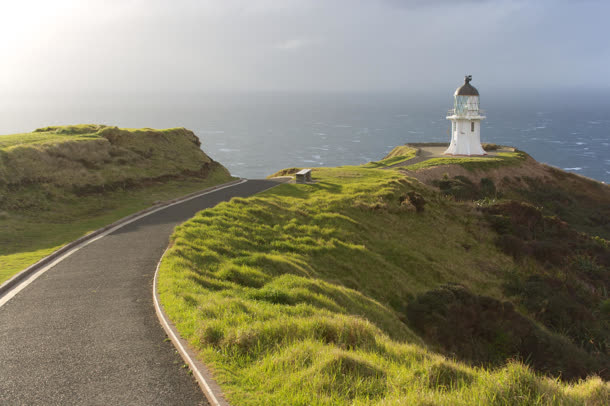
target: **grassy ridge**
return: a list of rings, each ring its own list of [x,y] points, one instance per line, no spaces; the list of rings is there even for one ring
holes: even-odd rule
[[[405,167],[410,170],[415,170],[439,166],[442,165],[458,165],[470,171],[483,170],[505,166],[511,166],[518,165],[524,161],[527,155],[521,151],[517,151],[513,152],[498,152],[496,156],[482,157],[446,157],[434,158]]]
[[[227,170],[207,157],[199,147],[199,141],[192,132],[184,129],[154,130],[150,129],[130,130],[94,125],[47,127],[31,133],[0,136],[0,283],[67,243],[91,231],[150,206],[155,202],[175,198],[231,179]]]
[[[381,160],[368,163],[364,167],[377,168],[381,168],[386,167],[404,162],[408,160],[416,157],[418,150],[409,146],[405,145],[401,145],[392,149],[388,155]]]
[[[493,232],[474,210],[450,200],[397,172],[363,167],[341,167],[315,170],[315,185],[285,184],[250,199],[236,199],[200,213],[177,229],[170,249],[162,264],[159,285],[162,303],[179,330],[214,369],[231,402],[237,405],[424,404],[606,404],[610,388],[597,377],[571,385],[538,375],[518,362],[497,369],[474,368],[430,352],[407,324],[407,307],[417,295],[446,282],[459,282],[475,292],[502,299],[502,275],[516,265],[511,258],[497,249]]]
[[[85,126],[49,127],[27,134],[20,134],[16,136],[0,136],[0,191],[33,185],[55,186],[74,191],[109,188],[114,186],[171,176],[179,176],[187,172],[191,174],[202,171],[206,164],[211,164],[212,160],[199,149],[200,142],[193,133],[185,129],[154,130],[150,129],[134,130],[120,129],[113,127],[83,125]],[[23,209],[25,202],[21,201],[11,206],[10,195],[3,194],[0,204],[0,208]]]
[[[77,125],[79,126],[57,127],[48,127],[29,133],[25,133],[6,135],[0,136],[0,150],[6,150],[12,147],[21,147],[27,145],[40,145],[58,143],[66,141],[71,141],[97,139],[102,137],[97,133],[101,126],[89,125]]]

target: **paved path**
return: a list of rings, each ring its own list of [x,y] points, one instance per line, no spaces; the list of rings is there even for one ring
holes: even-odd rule
[[[252,180],[245,183],[220,190],[162,210],[127,225],[79,250],[46,272],[0,308],[0,405],[198,405],[207,403],[195,381],[182,366],[183,362],[166,336],[157,319],[153,305],[152,283],[156,265],[168,243],[168,238],[175,226],[193,216],[196,212],[237,196],[245,197],[269,188],[278,183],[265,180]]]

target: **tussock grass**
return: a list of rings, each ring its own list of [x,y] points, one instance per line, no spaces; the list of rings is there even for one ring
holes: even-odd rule
[[[58,126],[42,128],[31,133],[0,136],[0,283],[67,243],[89,232],[150,206],[155,202],[172,199],[231,179],[227,170],[207,157],[199,147],[199,141],[192,132],[183,129],[154,130],[150,129],[130,130],[86,124],[74,126]]]
[[[200,213],[177,228],[172,238],[172,245],[162,263],[158,287],[164,307],[180,332],[210,365],[233,405],[372,405],[439,404],[453,405],[492,404],[605,404],[608,400],[609,386],[596,377],[570,385],[539,375],[517,361],[495,369],[474,368],[431,352],[406,323],[405,310],[415,296],[447,281],[461,283],[478,293],[501,298],[501,273],[515,265],[512,259],[495,248],[493,233],[475,211],[433,191],[395,171],[362,167],[316,168],[312,185],[285,184],[251,198],[237,198]]]

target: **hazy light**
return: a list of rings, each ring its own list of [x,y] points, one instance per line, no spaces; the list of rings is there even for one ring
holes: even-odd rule
[[[542,0],[534,2],[515,0],[440,0],[434,1],[412,0],[101,0],[3,1],[0,5],[0,58],[0,86],[4,92],[99,91],[295,90],[334,91],[398,90],[429,91],[434,87],[444,88],[466,73],[474,74],[475,82],[493,86],[534,88],[567,86],[580,87],[610,87],[610,78],[605,71],[610,64],[609,28],[605,21],[610,4],[594,0],[578,2]]]

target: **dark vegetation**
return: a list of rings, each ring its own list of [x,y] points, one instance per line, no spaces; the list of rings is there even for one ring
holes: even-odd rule
[[[598,182],[576,175],[567,173],[554,168],[538,165],[544,169],[548,176],[503,176],[499,180],[485,175],[479,179],[461,175],[450,177],[446,172],[441,179],[432,179],[431,184],[439,189],[443,194],[451,196],[460,201],[471,201],[486,200],[478,203],[487,204],[492,203],[496,200],[511,200],[528,203],[540,209],[545,216],[554,216],[568,223],[575,230],[594,236],[610,239],[610,202],[608,186]]]
[[[538,350],[534,356],[528,352],[531,348],[510,347],[512,354],[526,360],[535,368],[567,378],[582,377],[583,373],[596,372],[607,379],[610,369],[610,300],[608,294],[610,287],[610,249],[607,239],[610,234],[610,194],[608,186],[595,181],[535,163],[531,164],[533,176],[511,176],[509,170],[503,177],[457,176],[450,178],[448,174],[430,182],[442,193],[466,204],[474,204],[497,235],[495,246],[515,259],[517,266],[512,270],[505,272],[503,292],[516,305],[518,310],[540,323],[554,334],[560,334],[597,361],[596,365],[584,361],[587,357],[572,351],[557,353],[556,357],[563,360],[560,364],[547,352]],[[432,341],[447,351],[454,352],[461,358],[479,362],[487,357],[489,362],[493,362],[494,354],[502,354],[493,346],[481,345],[477,348],[491,348],[480,355],[468,351],[468,345],[460,350],[431,337]],[[435,295],[457,294],[446,287],[437,291],[428,292],[420,306],[430,302]],[[443,331],[452,331],[459,336],[460,326],[442,324]],[[554,335],[547,335],[543,342],[550,346]],[[545,365],[544,353],[556,364]],[[514,335],[518,328],[512,329],[507,325],[506,331]],[[519,343],[518,337],[510,337],[511,344]],[[573,365],[576,359],[583,361],[579,367]]]
[[[527,267],[520,267],[521,272],[510,273],[505,286],[505,293],[514,298],[531,315],[550,329],[568,336],[581,347],[604,360],[610,368],[609,348],[610,322],[607,306],[610,283],[610,251],[607,241],[574,231],[568,224],[556,217],[544,216],[541,209],[522,202],[511,201],[484,208],[483,212],[498,234],[497,246],[521,263],[531,259],[541,264],[545,273],[527,271]]]
[[[555,168],[547,167],[549,174],[547,178],[533,177],[522,177],[518,179],[507,178],[508,184],[506,188],[508,196],[516,200],[526,201],[542,209],[545,215],[554,215],[567,222],[577,230],[593,236],[597,236],[610,240],[610,211],[609,186],[587,178],[559,170]]]
[[[469,179],[468,177],[459,175],[452,178],[445,174],[442,179],[433,181],[432,184],[440,189],[441,192],[447,195],[453,196],[456,200],[475,200],[495,198],[499,196],[494,183],[490,178],[482,178],[478,184]]]
[[[503,302],[490,297],[474,294],[460,284],[447,284],[419,296],[409,305],[407,314],[410,325],[429,343],[437,347],[445,354],[478,365],[493,366],[497,367],[504,365],[507,359],[518,359],[530,365],[537,370],[569,380],[584,378],[595,372],[608,379],[610,374],[603,359],[590,354],[563,337],[549,333],[515,310],[513,304],[507,300]]]

